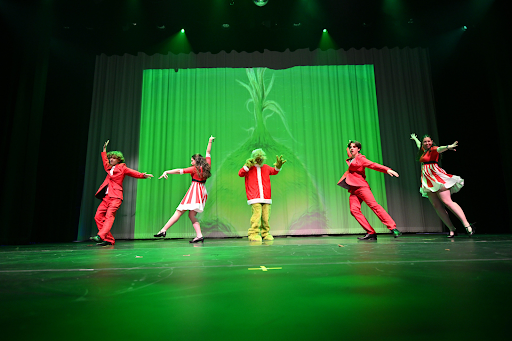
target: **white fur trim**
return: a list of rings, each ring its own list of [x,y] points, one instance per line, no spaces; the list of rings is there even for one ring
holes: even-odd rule
[[[251,205],[257,203],[272,204],[272,199],[256,198],[257,199],[252,199],[247,201],[248,205]]]

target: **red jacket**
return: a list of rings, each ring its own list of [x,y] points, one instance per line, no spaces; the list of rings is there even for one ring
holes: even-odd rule
[[[351,186],[356,187],[370,187],[367,181],[366,182],[365,168],[369,168],[381,172],[386,173],[390,168],[376,163],[371,161],[367,159],[364,155],[358,154],[350,163],[350,158],[346,160],[346,161],[349,166],[349,168],[338,182],[338,185],[347,189]]]
[[[102,152],[101,156],[103,163],[104,168],[107,173],[105,180],[99,188],[95,195],[99,199],[103,199],[106,195],[105,193],[108,185],[108,194],[110,197],[117,198],[123,200],[123,181],[126,175],[136,178],[144,178],[144,174],[132,169],[128,168],[125,163],[120,163],[115,166],[113,173],[113,175],[110,175],[110,171],[112,167],[109,163],[106,152]]]
[[[271,194],[271,188],[270,175],[276,175],[281,170],[265,165],[260,166],[256,165],[250,168],[246,166],[239,170],[239,177],[245,177],[245,181],[246,193],[249,205],[256,203],[263,203],[270,204],[272,203]]]

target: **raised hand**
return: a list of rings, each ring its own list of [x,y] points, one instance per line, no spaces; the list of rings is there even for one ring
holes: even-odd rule
[[[245,165],[246,167],[250,168],[256,164],[256,162],[254,158],[249,158],[251,159],[247,159]]]
[[[281,168],[283,164],[287,162],[287,160],[283,160],[283,156],[277,156],[276,154],[276,164],[275,162],[274,166],[279,169]]]
[[[106,151],[106,149],[109,143],[109,140],[108,140],[104,143],[103,150],[104,151]]]
[[[447,149],[450,150],[456,151],[456,149],[455,149],[458,145],[458,141],[456,141],[452,144],[447,146]]]
[[[163,178],[168,179],[168,176],[166,171],[164,171],[162,175],[157,179],[159,179]]]

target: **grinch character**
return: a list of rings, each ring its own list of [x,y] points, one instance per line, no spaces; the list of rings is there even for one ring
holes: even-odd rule
[[[270,208],[272,203],[271,194],[271,188],[270,175],[275,175],[279,173],[283,164],[287,161],[281,156],[276,156],[276,161],[273,168],[263,163],[266,158],[265,152],[261,149],[254,149],[250,158],[248,159],[243,167],[239,171],[239,177],[245,177],[246,194],[248,199],[247,203],[252,206],[252,216],[250,221],[251,225],[248,231],[248,237],[249,241],[260,241],[265,240],[270,241],[274,239],[270,232],[269,220],[270,216]]]

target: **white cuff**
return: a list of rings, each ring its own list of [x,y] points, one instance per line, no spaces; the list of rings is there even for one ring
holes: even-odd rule
[[[180,175],[183,175],[184,174],[183,169],[179,169]]]
[[[249,170],[249,168],[245,165],[244,164],[243,168],[247,173]]]

